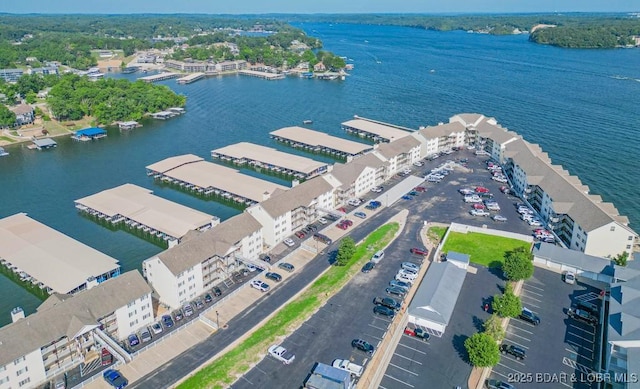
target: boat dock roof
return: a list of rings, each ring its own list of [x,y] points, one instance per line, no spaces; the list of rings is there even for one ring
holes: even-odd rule
[[[24,213],[20,213],[0,219],[0,258],[5,266],[12,268],[17,272],[23,272],[33,279],[34,284],[40,283],[58,293],[69,293],[86,284],[88,279],[119,271],[119,264],[117,260],[31,218]]]
[[[270,135],[278,140],[289,141],[319,148],[323,151],[334,151],[341,154],[353,156],[358,155],[373,149],[373,146],[329,135],[325,133],[304,128],[297,126],[287,127],[271,132]]]
[[[57,146],[57,144],[53,139],[49,138],[40,138],[42,139],[37,139],[33,140],[34,145],[39,149],[44,149],[53,147]]]
[[[278,189],[285,190],[289,188],[241,173],[237,170],[214,163],[205,161],[200,157],[190,154],[168,158],[148,166],[147,170],[152,173],[157,173],[175,180],[187,183],[203,189],[215,189],[256,202],[264,201],[265,195],[270,195]]]
[[[319,162],[312,159],[291,154],[279,151],[275,149],[247,142],[241,142],[236,144],[231,145],[218,149],[212,151],[212,158],[231,159],[234,163],[243,164],[247,163],[260,167],[264,167],[268,169],[284,169],[284,173],[291,173],[300,175],[305,178],[327,171],[328,164]]]
[[[203,73],[199,72],[197,73],[193,73],[183,77],[177,79],[176,81],[179,83],[183,84],[187,84],[198,80],[204,77],[206,75]]]
[[[350,132],[354,132],[360,135],[388,142],[410,135],[413,130],[408,128],[364,118],[356,117],[356,118],[342,123],[342,128]]]
[[[88,128],[76,131],[75,134],[77,136],[83,136],[92,137],[100,135],[106,135],[107,131],[103,129],[95,127],[91,127],[93,128]]]
[[[259,71],[251,70],[244,69],[237,72],[241,75],[251,76],[268,80],[273,80],[284,79],[285,75],[283,74],[279,74]]]
[[[137,79],[139,80],[150,83],[179,77],[181,75],[178,73],[165,72],[157,74],[148,76],[141,77]]]
[[[151,190],[131,184],[125,184],[74,201],[76,206],[85,207],[89,210],[95,211],[109,218],[121,216],[177,239],[183,237],[188,231],[211,227],[220,221],[217,217],[210,215],[153,195]]]

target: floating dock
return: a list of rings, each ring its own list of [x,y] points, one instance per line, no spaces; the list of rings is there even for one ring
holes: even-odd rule
[[[201,73],[200,72],[196,73],[193,73],[183,77],[179,78],[176,80],[178,84],[189,84],[205,77],[205,73]]]
[[[96,128],[88,128],[81,130],[76,131],[71,137],[73,140],[80,141],[89,141],[101,139],[107,137],[107,131],[103,129],[95,127]]]
[[[24,213],[20,213],[0,219],[0,266],[18,276],[23,283],[32,285],[47,293],[73,293],[88,289],[110,278],[120,274],[120,266],[117,260],[69,237],[31,218]]]
[[[349,133],[362,137],[370,139],[376,142],[391,142],[409,135],[415,130],[404,127],[355,116],[354,119],[342,123],[342,128]]]
[[[328,168],[328,164],[316,161],[312,159],[282,152],[271,148],[246,142],[242,142],[211,151],[211,154],[214,159],[218,159],[236,164],[236,165],[252,167],[256,169],[266,169],[268,172],[292,176],[298,179],[306,179],[326,172]]]
[[[177,185],[186,190],[194,192],[204,196],[217,196],[227,200],[246,205],[251,205],[263,201],[277,190],[285,190],[289,188],[264,180],[243,174],[236,170],[214,163],[206,161],[203,158],[190,154],[167,158],[146,167],[148,176],[169,184]]]
[[[39,150],[44,150],[57,147],[57,144],[53,139],[49,138],[43,138],[41,139],[37,139],[33,140],[33,148],[35,148]]]
[[[169,247],[177,244],[182,237],[192,230],[204,231],[218,224],[220,220],[216,217],[155,196],[152,191],[132,184],[125,184],[74,201],[76,208],[82,212],[108,223],[114,227],[121,227],[126,226],[130,229],[140,230],[150,236],[166,241]]]
[[[178,73],[164,72],[165,73],[161,73],[149,76],[145,76],[137,79],[148,83],[150,83],[157,82],[179,77],[182,75]]]
[[[343,158],[353,157],[367,152],[372,150],[374,146],[332,136],[325,133],[296,126],[279,129],[270,133],[271,138],[289,145],[295,148],[300,148],[311,152],[324,153]]]
[[[284,79],[286,75],[279,73],[280,74],[259,71],[251,70],[240,70],[238,73],[241,75],[255,77],[267,80],[275,80]]]

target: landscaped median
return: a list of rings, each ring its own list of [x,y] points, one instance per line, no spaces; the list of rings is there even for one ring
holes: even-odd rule
[[[532,243],[522,240],[495,235],[473,232],[463,233],[450,231],[444,246],[441,251],[445,253],[451,251],[463,253],[470,255],[470,261],[474,263],[489,267],[500,267],[504,261],[504,254],[517,248],[522,247],[529,250]]]
[[[382,226],[370,234],[358,245],[351,261],[344,266],[332,266],[305,291],[287,304],[261,327],[257,329],[235,348],[214,361],[180,384],[178,388],[186,389],[217,388],[227,387],[256,363],[260,361],[268,347],[282,337],[290,333],[296,329],[305,321],[333,295],[339,291],[360,269],[363,264],[369,260],[371,253],[384,248],[393,239],[400,228],[400,223],[393,222]]]

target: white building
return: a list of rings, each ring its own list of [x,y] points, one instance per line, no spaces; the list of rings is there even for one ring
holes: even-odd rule
[[[459,148],[465,146],[467,130],[464,124],[457,121],[433,126],[423,127],[412,135],[421,142],[421,156],[427,156],[449,150],[455,147]]]
[[[260,265],[253,262],[263,251],[263,229],[261,224],[253,217],[246,212],[229,219],[205,232],[191,232],[182,243],[148,259],[143,262],[143,272],[147,280],[159,296],[159,301],[175,309],[202,294],[207,290],[230,277],[233,272],[242,267],[245,263]]]
[[[386,174],[388,179],[403,168],[411,165],[420,160],[422,156],[421,151],[421,142],[413,136],[405,136],[405,137],[386,143],[381,143],[375,148],[374,152],[383,157],[388,164]]]
[[[153,323],[154,319],[151,298],[151,289],[137,271],[131,271],[106,281],[91,289],[72,295],[54,294],[42,304],[34,314],[18,319],[13,323],[0,328],[0,389],[21,388],[32,388],[43,384],[52,377],[83,363],[87,364],[99,357],[101,349],[106,348],[118,359],[126,362],[131,360],[130,355],[118,345],[118,341],[122,340],[142,327]]]
[[[336,204],[342,204],[352,198],[358,198],[383,182],[387,179],[386,172],[389,163],[376,153],[369,153],[363,156],[355,158],[349,162],[344,164],[335,164],[329,174],[339,181],[341,185],[336,189]]]

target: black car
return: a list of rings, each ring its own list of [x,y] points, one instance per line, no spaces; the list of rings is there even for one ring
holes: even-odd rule
[[[390,297],[376,297],[373,301],[373,303],[377,305],[381,305],[394,310],[399,310],[401,307],[401,303]]]
[[[330,245],[332,242],[332,240],[328,237],[325,235],[319,233],[315,233],[313,236],[314,239],[319,241],[327,245]]]
[[[356,348],[364,352],[371,354],[373,353],[375,349],[374,346],[367,342],[361,339],[353,339],[351,343],[352,347]]]
[[[278,264],[278,267],[289,272],[293,272],[295,269],[295,268],[292,264],[284,262]]]
[[[273,272],[267,272],[265,275],[265,277],[272,280],[277,282],[281,281],[282,277],[280,274]]]
[[[576,309],[582,310],[588,312],[592,315],[597,316],[599,315],[599,311],[598,306],[590,302],[583,301],[579,301],[576,305]]]
[[[392,318],[395,316],[395,311],[392,309],[382,305],[375,305],[373,311],[376,314]]]
[[[386,291],[386,293],[390,295],[394,295],[400,297],[404,297],[406,293],[406,292],[403,288],[397,287],[387,287],[385,291]]]
[[[135,334],[131,334],[130,336],[129,334],[128,341],[130,346],[133,347],[139,344],[140,343],[139,340],[138,336]]]
[[[163,323],[166,328],[170,328],[173,327],[174,323],[172,317],[169,315],[163,315],[162,318]]]
[[[212,289],[213,295],[217,297],[222,295],[222,292],[220,288],[219,287],[215,287]]]
[[[271,261],[271,257],[270,256],[265,254],[261,254],[259,257],[259,259],[268,263],[272,262]]]
[[[598,318],[590,313],[584,310],[572,308],[570,308],[567,313],[569,317],[570,317],[579,321],[592,325],[596,325],[598,322]]]
[[[366,263],[365,264],[361,270],[363,273],[367,273],[371,271],[375,267],[375,263],[371,261],[370,261]]]
[[[527,308],[524,308],[519,316],[520,319],[528,322],[534,325],[536,325],[540,324],[540,318]]]
[[[208,303],[212,302],[212,298],[213,299],[211,295],[210,294],[206,294],[204,298],[204,302],[207,303]]]
[[[500,349],[501,353],[505,354],[509,354],[513,356],[517,359],[523,360],[524,359],[526,354],[524,349],[521,348],[513,345],[509,345],[503,344],[500,347]]]

